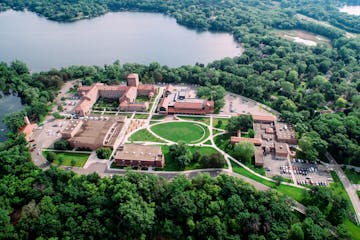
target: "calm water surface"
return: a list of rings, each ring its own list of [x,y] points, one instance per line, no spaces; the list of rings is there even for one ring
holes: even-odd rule
[[[54,67],[60,67],[72,65],[100,65],[112,63],[119,58],[121,63],[134,62],[147,64],[154,61],[170,66],[192,65],[197,62],[205,64],[218,59],[240,55],[242,50],[229,34],[204,32],[200,33],[186,28],[177,24],[175,19],[158,14],[126,12],[116,13],[109,13],[103,16],[88,20],[83,20],[72,23],[60,23],[47,20],[30,12],[8,11],[0,14],[0,60],[9,62],[15,59],[21,60],[28,64],[32,71],[48,70]]]
[[[5,139],[6,133],[6,129],[5,125],[2,121],[5,115],[12,112],[18,111],[23,107],[21,103],[21,99],[18,97],[14,95],[8,95],[6,96],[2,94],[0,94],[0,121],[0,142],[4,141]]]

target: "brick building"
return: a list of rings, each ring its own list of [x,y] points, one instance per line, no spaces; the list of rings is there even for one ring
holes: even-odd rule
[[[161,149],[161,146],[148,146],[137,144],[125,144],[115,155],[115,161],[116,165],[120,166],[143,167],[153,167],[160,168],[164,167],[165,163],[164,156]]]
[[[183,89],[179,91],[175,91],[171,85],[168,85],[165,89],[163,97],[159,105],[159,110],[158,108],[159,113],[164,114],[182,114],[201,115],[210,114],[214,112],[214,101],[209,101],[204,99],[196,98],[189,98],[186,90]]]
[[[110,99],[114,99],[119,101],[119,111],[147,111],[149,104],[148,102],[136,102],[136,98],[139,96],[145,96],[150,100],[155,94],[157,90],[155,86],[146,84],[139,84],[139,78],[137,74],[129,74],[127,80],[127,86],[123,85],[108,86],[102,83],[96,83],[90,86],[85,86],[79,87],[78,92],[82,99],[81,101],[75,109],[76,114],[80,116],[88,115],[92,107],[96,102],[99,98]]]

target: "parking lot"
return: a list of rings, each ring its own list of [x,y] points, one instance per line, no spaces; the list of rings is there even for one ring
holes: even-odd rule
[[[330,173],[327,172],[325,167],[320,164],[310,163],[303,160],[297,160],[293,159],[291,162],[292,166],[290,167],[287,160],[275,160],[270,154],[265,157],[264,166],[266,172],[266,176],[271,177],[278,175],[288,179],[292,180],[291,171],[293,172],[296,180],[297,184],[302,185],[328,186],[332,179]]]
[[[325,167],[323,165],[314,163],[309,163],[303,160],[297,160],[293,159],[292,163],[293,171],[294,172],[297,183],[303,185],[327,186],[328,186],[331,181],[332,183],[332,178],[329,172],[327,172]]]
[[[230,93],[226,93],[224,100],[225,104],[223,108],[220,110],[220,114],[233,115],[244,114],[263,115],[267,115],[272,116],[272,114],[261,107],[261,105],[257,103],[257,102],[247,98],[243,97],[242,96]]]

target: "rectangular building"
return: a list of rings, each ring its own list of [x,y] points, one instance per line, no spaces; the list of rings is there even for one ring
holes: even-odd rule
[[[161,146],[148,146],[137,144],[126,144],[116,153],[115,158],[116,165],[120,166],[141,167],[153,167],[160,168],[164,167],[165,163],[164,156],[161,149]]]

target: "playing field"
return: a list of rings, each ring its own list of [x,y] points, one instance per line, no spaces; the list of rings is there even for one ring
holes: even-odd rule
[[[207,128],[201,124],[188,122],[171,122],[169,123],[165,123],[153,126],[151,128],[152,131],[163,138],[171,141],[176,142],[182,141],[186,143],[196,143],[200,142],[204,140],[209,136],[209,132]]]

